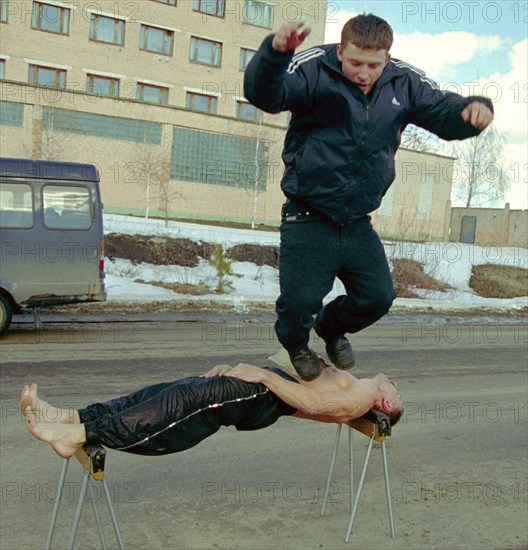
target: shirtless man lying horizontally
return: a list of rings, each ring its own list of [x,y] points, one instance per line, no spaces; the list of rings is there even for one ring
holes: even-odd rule
[[[349,373],[329,365],[321,359],[323,370],[321,376],[310,382],[296,379],[283,370],[276,368],[262,368],[242,363],[233,368],[223,365],[216,366],[200,377],[191,377],[150,386],[122,397],[103,403],[95,403],[78,410],[58,409],[37,397],[37,385],[24,386],[21,393],[20,407],[27,420],[28,429],[37,438],[50,444],[55,452],[64,458],[70,457],[85,444],[101,444],[109,448],[142,455],[159,455],[182,451],[194,446],[223,426],[233,425],[239,430],[254,430],[270,426],[281,416],[288,415],[322,422],[345,423],[362,416],[372,409],[386,413],[394,426],[403,412],[402,401],[395,384],[382,373],[370,378],[358,379]]]

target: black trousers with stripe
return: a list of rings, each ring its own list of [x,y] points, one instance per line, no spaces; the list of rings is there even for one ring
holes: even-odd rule
[[[81,422],[85,424],[87,443],[99,443],[109,448],[142,455],[158,455],[178,452],[191,448],[219,430],[221,426],[233,425],[239,430],[254,430],[264,428],[276,422],[279,417],[292,414],[296,411],[261,384],[254,384],[223,375],[209,378],[191,377],[150,386],[104,403],[95,403],[79,410]],[[291,381],[296,381],[281,370],[272,368],[274,372]]]

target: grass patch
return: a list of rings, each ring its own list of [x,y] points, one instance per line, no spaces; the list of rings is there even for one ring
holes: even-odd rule
[[[407,298],[420,298],[412,289],[423,289],[443,292],[451,288],[448,284],[440,282],[425,273],[423,264],[415,260],[405,259],[392,259],[391,262],[393,266],[392,276],[397,295],[398,297]]]
[[[528,270],[523,268],[509,266],[495,265],[486,264],[488,265],[481,265],[473,266],[469,286],[474,290],[476,294],[482,297],[493,298],[512,298],[528,296]]]

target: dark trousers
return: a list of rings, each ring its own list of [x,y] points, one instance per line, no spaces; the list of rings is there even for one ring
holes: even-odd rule
[[[375,322],[388,312],[396,296],[388,264],[382,244],[367,216],[354,223],[342,226],[313,215],[284,215],[281,225],[280,264],[280,295],[276,303],[277,320],[275,327],[278,339],[287,350],[293,351],[308,345],[310,331],[314,323],[313,316],[317,315],[315,323],[317,333],[326,340],[362,330]],[[347,294],[338,297],[323,307],[323,299],[332,289],[336,276],[342,281]]]
[[[262,384],[252,384],[239,379],[225,376],[217,376],[209,378],[190,377],[172,382],[153,385],[104,403],[94,403],[79,411],[80,420],[85,426],[87,443],[97,443],[113,449],[144,455],[158,455],[179,452],[194,446],[217,431],[222,426],[235,425],[238,430],[256,430],[273,424],[280,416],[293,414],[295,410],[277,397]],[[294,380],[278,369],[271,369],[289,380]]]

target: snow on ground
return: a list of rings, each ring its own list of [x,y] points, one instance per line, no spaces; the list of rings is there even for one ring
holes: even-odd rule
[[[528,250],[516,247],[478,246],[460,243],[417,243],[392,241],[383,243],[389,259],[404,258],[417,260],[424,265],[424,271],[439,281],[447,283],[455,289],[445,292],[421,290],[416,291],[423,299],[397,299],[395,305],[404,309],[425,308],[459,311],[469,308],[482,308],[500,311],[517,310],[528,306],[528,297],[509,299],[482,298],[474,294],[469,285],[472,265],[493,264],[528,268]],[[267,266],[260,267],[248,262],[236,262],[232,264],[233,271],[242,277],[229,277],[233,289],[222,295],[212,293],[204,296],[194,296],[178,294],[171,290],[147,284],[133,282],[137,280],[186,283],[195,285],[202,283],[214,288],[216,284],[216,271],[203,259],[195,269],[177,266],[134,265],[126,260],[105,260],[106,282],[109,301],[133,301],[137,302],[185,299],[190,300],[215,300],[232,304],[234,309],[243,311],[250,302],[274,302],[279,293],[278,270]],[[139,234],[191,239],[197,242],[222,243],[227,248],[239,244],[279,245],[279,232],[238,229],[171,221],[166,228],[164,221],[105,214],[104,219],[105,233]],[[344,292],[342,284],[337,280],[333,290],[324,300],[327,301]]]

